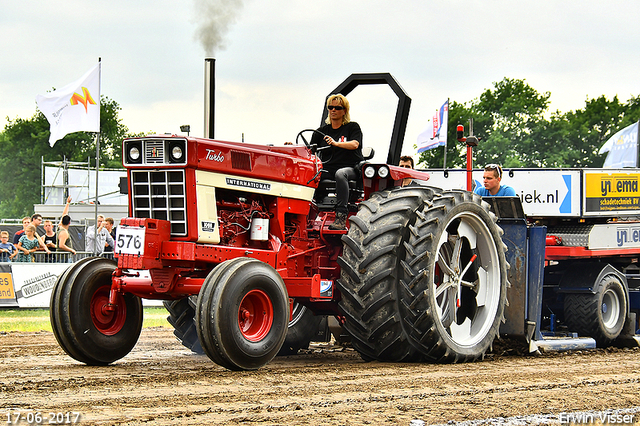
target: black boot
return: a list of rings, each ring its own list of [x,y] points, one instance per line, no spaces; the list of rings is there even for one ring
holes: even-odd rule
[[[346,230],[346,223],[347,215],[344,213],[337,212],[336,215],[335,220],[329,227],[330,230]]]

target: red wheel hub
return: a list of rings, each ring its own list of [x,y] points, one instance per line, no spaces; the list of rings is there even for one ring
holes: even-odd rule
[[[103,334],[109,336],[117,334],[121,330],[125,323],[126,319],[126,306],[124,298],[121,294],[117,294],[116,306],[108,307],[109,301],[110,286],[103,286],[96,290],[91,300],[91,315],[94,326]]]
[[[239,308],[238,315],[239,328],[245,338],[250,341],[255,342],[259,341],[265,338],[269,332],[273,323],[273,306],[269,297],[264,291],[255,289],[247,293],[242,300]]]

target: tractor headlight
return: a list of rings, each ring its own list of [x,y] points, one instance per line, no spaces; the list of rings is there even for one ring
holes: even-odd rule
[[[372,166],[368,166],[364,169],[364,173],[365,177],[370,179],[374,177],[375,173],[375,168]]]
[[[168,159],[170,163],[186,163],[185,155],[186,151],[185,140],[172,140],[168,142],[167,151],[169,155]]]
[[[389,169],[385,166],[383,166],[378,169],[378,176],[383,179],[388,177],[389,175]]]
[[[143,160],[142,151],[142,140],[129,140],[124,142],[124,151],[123,149],[124,163],[127,164],[142,164],[142,158]]]
[[[179,160],[182,158],[183,154],[182,148],[178,146],[173,146],[171,154],[173,159],[175,160]]]
[[[133,161],[137,161],[140,157],[140,152],[138,147],[134,146],[135,147],[131,147],[129,152],[129,156]]]

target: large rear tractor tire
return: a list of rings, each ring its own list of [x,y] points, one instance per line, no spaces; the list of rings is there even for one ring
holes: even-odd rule
[[[616,275],[610,274],[605,276],[599,284],[596,294],[566,294],[564,301],[564,321],[570,331],[576,331],[579,335],[592,337],[599,347],[606,347],[618,337],[622,331],[627,317],[627,300],[624,285]]]
[[[312,311],[299,303],[294,302],[292,312],[291,319],[288,324],[287,334],[284,342],[278,354],[279,356],[288,355],[294,355],[298,353],[300,349],[307,349],[312,339],[318,335],[318,330],[323,317],[314,315]]]
[[[200,342],[205,353],[216,363],[230,370],[255,370],[265,365],[273,359],[281,348],[286,336],[289,317],[289,300],[285,285],[281,277],[273,267],[256,259],[244,258],[236,258],[220,263],[206,278],[198,296],[196,314],[196,325]]]
[[[421,361],[424,355],[411,343],[402,320],[400,279],[402,274],[402,261],[405,257],[406,245],[410,237],[409,227],[413,226],[418,217],[417,213],[434,197],[434,188],[408,186],[375,193],[367,200],[360,203],[357,215],[351,217],[349,232],[342,238],[344,250],[338,261],[341,267],[341,277],[337,282],[341,295],[339,305],[344,317],[343,327],[351,336],[351,343],[364,359],[395,362],[406,362]]]
[[[489,206],[478,196],[466,191],[447,191],[434,197],[427,208],[418,212],[415,222],[410,228],[410,235],[406,243],[406,256],[402,263],[400,310],[411,341],[433,362],[469,362],[483,357],[492,347],[494,339],[498,336],[500,324],[504,321],[504,307],[506,303],[507,279],[507,264],[504,253],[506,248],[501,238],[502,230],[497,226],[495,215],[489,211]]]
[[[65,352],[73,358],[88,365],[107,365],[127,355],[135,345],[141,333],[143,315],[141,299],[130,294],[117,294],[116,303],[112,310],[108,305],[112,274],[116,266],[114,261],[103,258],[92,257],[74,264],[59,277],[52,291],[50,311],[50,318],[54,334],[58,342]]]
[[[198,338],[196,325],[194,320],[197,301],[197,295],[193,295],[182,299],[167,301],[162,302],[169,313],[167,320],[174,328],[174,334],[179,341],[186,347],[195,353],[200,354],[204,354],[204,352]]]

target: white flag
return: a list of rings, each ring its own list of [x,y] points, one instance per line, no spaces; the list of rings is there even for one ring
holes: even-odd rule
[[[52,147],[57,140],[61,139],[66,135],[77,131],[100,132],[100,62],[78,80],[70,84],[45,95],[37,95],[36,101],[39,108],[49,121],[50,125],[50,135],[49,142]]]
[[[424,131],[417,136],[417,145],[418,153],[441,146],[446,146],[447,140],[448,108],[448,99],[434,115]]]

